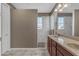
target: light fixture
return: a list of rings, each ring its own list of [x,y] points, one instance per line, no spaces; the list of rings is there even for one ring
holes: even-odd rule
[[[59,9],[59,12],[63,11],[64,7],[63,7]]]
[[[58,8],[62,7],[62,5],[60,4],[58,4]]]
[[[68,4],[64,4],[64,7],[68,7]]]
[[[58,5],[54,11],[54,12],[58,12],[59,10],[59,12],[63,11],[64,8],[68,7],[68,4],[63,4],[65,3],[61,4],[58,4]]]
[[[54,11],[55,12],[57,12],[62,6],[62,4],[58,4],[58,5]]]
[[[62,8],[59,9],[59,12],[63,11],[64,8],[68,7],[68,4],[63,4]]]
[[[63,11],[63,9],[60,9],[59,12]]]
[[[57,12],[57,9],[53,10],[56,12]]]

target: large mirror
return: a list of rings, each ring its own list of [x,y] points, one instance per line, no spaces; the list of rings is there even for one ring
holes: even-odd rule
[[[55,24],[56,24],[56,28],[58,33],[66,35],[66,36],[77,36],[78,37],[79,36],[79,4],[78,3],[60,4],[57,7],[59,8],[57,12],[57,18],[56,18],[56,23]],[[60,8],[59,7],[60,7]]]

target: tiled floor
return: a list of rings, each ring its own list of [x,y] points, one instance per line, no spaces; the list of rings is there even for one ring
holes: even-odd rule
[[[43,42],[38,42],[38,48],[45,48],[47,43]]]
[[[1,55],[4,56],[49,56],[48,52],[46,48],[14,48],[16,49],[12,49]]]

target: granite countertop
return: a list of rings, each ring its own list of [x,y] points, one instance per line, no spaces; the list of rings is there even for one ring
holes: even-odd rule
[[[74,55],[79,56],[79,41],[78,40],[65,37],[59,36],[57,37],[53,35],[48,35],[49,37],[59,44],[63,47],[68,51]]]

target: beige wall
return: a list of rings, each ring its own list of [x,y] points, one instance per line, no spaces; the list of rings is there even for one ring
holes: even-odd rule
[[[14,48],[36,48],[37,46],[37,33],[36,26],[37,14],[37,10],[18,10],[14,9],[16,10],[12,10],[11,17],[12,18],[11,21],[11,47]]]
[[[54,28],[54,26],[55,22],[54,24],[55,20],[55,14],[51,14],[50,19],[50,34],[54,34],[54,30],[53,32]]]
[[[49,20],[50,26],[50,34],[54,35],[55,34],[57,33],[54,31],[58,30],[56,29],[57,27],[57,23],[56,25],[57,21],[57,13],[52,13],[50,17],[50,22]]]
[[[64,19],[64,34],[67,35],[72,36],[72,16],[65,16]]]
[[[50,27],[52,31],[54,28],[54,23],[55,17],[53,13],[50,17],[50,24],[51,22]]]
[[[74,13],[74,36],[79,36],[79,10],[75,10]]]

